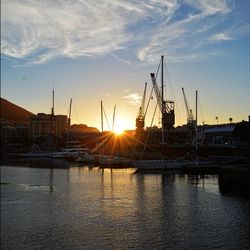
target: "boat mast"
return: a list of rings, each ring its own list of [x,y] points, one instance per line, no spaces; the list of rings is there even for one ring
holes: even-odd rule
[[[72,103],[72,99],[71,97],[70,102],[69,112],[68,125],[68,129],[69,131],[71,120],[71,111]]]
[[[51,115],[54,116],[54,88],[53,86],[52,99],[52,106]]]
[[[162,118],[161,116],[162,124],[162,143],[163,145],[165,141],[164,134],[164,124],[163,126],[164,122],[165,105],[164,98],[164,69],[163,71],[164,67],[163,63],[164,59],[164,57],[162,54],[161,59],[161,91],[162,105],[161,110]]]
[[[52,100],[52,105],[50,119],[50,132],[51,142],[50,149],[53,150],[54,144],[54,140],[53,135],[55,134],[54,127],[54,87],[53,85]]]
[[[54,87],[53,85],[52,98],[52,104],[50,122],[51,123],[50,126],[50,134],[53,134],[53,127],[54,113]]]
[[[101,131],[103,134],[103,105],[101,100]]]
[[[71,121],[71,113],[72,101],[72,97],[70,100],[69,115],[68,121],[67,132],[67,148],[69,148],[69,132]]]
[[[195,147],[196,159],[197,161],[198,153],[198,137],[197,139],[198,133],[198,126],[197,128],[198,122],[198,104],[197,106],[198,98],[198,92],[196,89],[196,114],[195,129]]]
[[[114,125],[115,119],[116,105],[114,107],[113,116],[112,129],[112,133],[114,130]]]

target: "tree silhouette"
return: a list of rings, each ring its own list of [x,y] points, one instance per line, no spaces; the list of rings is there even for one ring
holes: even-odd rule
[[[229,120],[230,124],[231,124],[233,120],[234,119],[230,117]]]

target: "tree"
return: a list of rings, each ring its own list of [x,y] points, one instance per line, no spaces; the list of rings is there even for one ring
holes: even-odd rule
[[[230,117],[229,120],[230,125],[231,124],[233,120],[234,119]]]

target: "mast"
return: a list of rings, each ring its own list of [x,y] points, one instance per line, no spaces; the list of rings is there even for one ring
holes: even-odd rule
[[[53,127],[54,113],[54,87],[53,85],[52,98],[52,106],[51,110],[50,123],[50,134],[53,134],[54,133],[53,129],[54,131]]]
[[[114,130],[114,125],[115,119],[116,105],[114,107],[113,116],[112,129],[112,133]]]
[[[53,136],[55,135],[54,126],[54,87],[53,85],[52,100],[52,105],[50,119],[50,133],[51,141],[50,150],[52,151],[54,147],[55,143],[54,138]]]
[[[71,111],[72,103],[72,99],[71,97],[70,102],[69,112],[68,125],[68,129],[69,131],[71,120]]]
[[[70,100],[69,115],[68,121],[67,132],[67,148],[69,148],[69,132],[71,121],[71,113],[72,101],[72,97]]]
[[[54,88],[53,86],[52,99],[52,104],[51,115],[54,116]]]
[[[162,54],[161,59],[161,93],[162,105],[161,109],[162,117],[162,141],[163,145],[165,141],[164,134],[164,124],[163,126],[164,122],[165,105],[164,98],[164,69],[163,71],[164,67],[163,63],[164,57]]]
[[[101,131],[103,134],[103,105],[101,100]]]
[[[196,155],[196,159],[197,161],[198,151],[198,143],[197,139],[198,141],[197,135],[198,137],[198,127],[197,129],[198,121],[198,107],[197,109],[198,105],[197,106],[198,98],[198,92],[196,89],[196,114],[195,129],[195,147]]]

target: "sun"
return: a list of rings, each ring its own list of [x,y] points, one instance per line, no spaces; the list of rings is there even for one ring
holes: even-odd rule
[[[114,133],[117,135],[121,135],[124,131],[125,130],[121,127],[115,127],[114,129]]]
[[[125,122],[123,120],[119,119],[114,125],[114,127],[113,131],[116,135],[120,135],[124,132],[125,128]]]
[[[114,126],[113,131],[116,135],[120,135],[125,134],[123,133],[127,130],[133,129],[133,121],[129,116],[125,115],[121,115],[117,117],[114,123]]]

